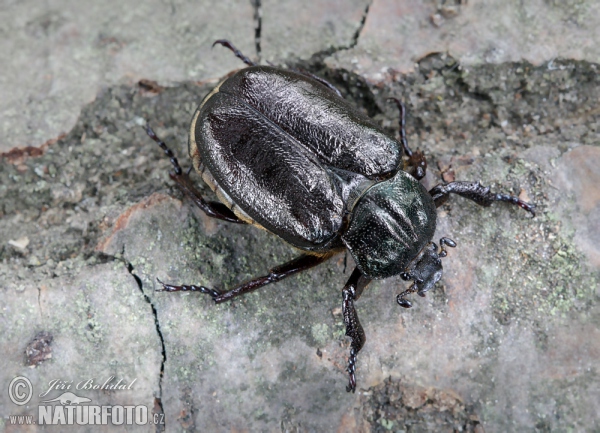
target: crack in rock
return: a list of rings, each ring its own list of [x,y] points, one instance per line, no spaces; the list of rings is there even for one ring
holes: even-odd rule
[[[135,273],[132,263],[125,259],[124,255],[125,251],[123,246],[123,251],[117,255],[112,255],[103,253],[95,254],[98,259],[103,262],[114,261],[118,261],[123,263],[130,274],[134,279],[137,285],[139,290],[143,296],[145,301],[150,305],[153,317],[154,317],[155,328],[161,344],[161,360],[159,380],[159,391],[158,395],[154,400],[153,412],[161,416],[162,423],[156,424],[155,429],[156,432],[164,432],[166,427],[165,414],[162,402],[162,384],[164,376],[165,364],[167,360],[166,347],[159,320],[156,308],[149,296],[144,292],[141,278]]]
[[[358,40],[366,22],[367,16],[369,12],[369,10],[372,4],[371,0],[366,6],[362,17],[359,26],[356,31],[353,37],[352,41],[348,47],[341,49],[349,49],[353,48],[358,44]]]
[[[154,406],[154,413],[161,414],[164,418],[164,409],[162,403],[162,380],[163,382],[165,364],[167,359],[166,348],[160,325],[156,308],[149,296],[144,292],[142,280],[138,275],[134,273],[134,268],[132,264],[124,258],[124,250],[122,260],[128,271],[134,278],[146,302],[150,305],[154,319],[155,326],[161,345],[161,360],[159,384],[159,395],[155,397]],[[161,432],[165,430],[165,424],[156,424],[156,431]]]
[[[255,10],[254,14],[255,30],[255,47],[257,58],[257,63],[260,63],[261,57],[261,43],[262,21],[262,7],[261,0],[251,0],[251,3]]]
[[[359,38],[365,25],[369,10],[372,4],[372,0],[366,6],[359,24],[349,44],[348,45],[332,46],[316,52],[312,55],[308,61],[309,63],[318,64],[322,64],[324,59],[338,52],[351,49],[355,47],[358,43]]]

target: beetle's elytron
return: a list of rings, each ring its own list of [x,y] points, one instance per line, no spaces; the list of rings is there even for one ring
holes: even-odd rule
[[[414,292],[422,296],[442,277],[441,258],[446,255],[445,246],[454,247],[455,243],[447,238],[440,239],[440,250],[432,240],[436,226],[436,208],[443,204],[452,192],[485,207],[498,200],[515,204],[534,214],[535,207],[511,195],[491,193],[489,188],[475,182],[453,182],[437,185],[428,192],[419,181],[425,175],[426,161],[421,151],[412,152],[406,142],[404,127],[404,107],[396,99],[400,112],[400,141],[391,138],[379,127],[345,100],[333,85],[309,73],[256,65],[225,39],[214,42],[229,48],[249,66],[223,81],[204,98],[193,117],[190,129],[189,151],[194,167],[219,198],[220,202],[206,202],[181,168],[173,154],[148,125],[147,133],[170,157],[175,170],[170,176],[186,194],[209,216],[235,223],[248,223],[264,228],[304,252],[298,258],[272,269],[268,275],[256,278],[228,291],[223,292],[201,286],[161,284],[165,291],[197,291],[209,294],[218,304],[319,264],[347,248],[357,264],[343,290],[343,317],[351,345],[348,367],[349,378],[348,391],[355,391],[356,357],[366,341],[353,304],[371,280],[399,275],[402,279],[414,281],[409,289],[398,295],[397,302],[406,309],[412,305],[404,296]]]

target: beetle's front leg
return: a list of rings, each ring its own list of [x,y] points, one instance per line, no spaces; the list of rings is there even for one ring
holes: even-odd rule
[[[480,205],[486,207],[490,206],[495,201],[502,201],[517,205],[535,216],[535,205],[523,201],[513,195],[490,192],[490,187],[485,187],[478,182],[474,182],[459,181],[445,184],[440,184],[428,191],[434,200],[436,207],[438,207],[445,203],[451,193],[457,194],[471,200]]]
[[[360,270],[356,267],[353,272],[342,291],[343,297],[343,302],[342,307],[344,322],[346,326],[346,336],[351,337],[351,345],[347,371],[349,375],[349,383],[345,389],[349,392],[355,392],[356,386],[356,380],[355,376],[357,355],[363,346],[366,340],[364,331],[360,323],[353,303],[359,298],[363,290],[370,281],[370,280],[363,276]]]

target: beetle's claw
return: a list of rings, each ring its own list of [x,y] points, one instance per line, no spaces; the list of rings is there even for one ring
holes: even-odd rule
[[[160,288],[156,288],[155,291],[159,292],[168,291],[166,287],[166,284],[164,283],[157,277],[157,280],[162,287]]]
[[[397,302],[401,307],[406,308],[410,308],[412,307],[412,303],[408,300],[404,298],[402,294],[399,294],[397,297]]]
[[[149,122],[147,121],[145,125],[144,124],[144,128],[148,136],[150,136],[152,139],[157,138],[155,133],[151,127]]]
[[[211,48],[215,48],[213,47],[218,44],[224,46],[225,46],[231,49],[232,43],[225,39],[218,39],[220,40],[216,40],[212,45]]]
[[[355,382],[355,380],[353,384],[353,381],[351,377],[350,382],[346,387],[346,391],[349,392],[355,393],[356,386]]]
[[[356,357],[357,353],[355,349],[351,347],[350,356],[348,362],[348,366],[346,370],[349,374],[349,382],[346,387],[346,391],[354,393],[356,388],[356,379],[355,375],[356,367]]]
[[[523,209],[531,213],[534,218],[536,215],[535,211],[536,209],[536,205],[534,204],[532,204],[519,200],[518,205],[519,206]]]
[[[355,376],[356,364],[356,354],[354,350],[352,348],[350,355],[347,371],[349,374],[349,382],[346,388],[347,392],[351,392],[350,391],[354,392],[356,388],[356,380]]]

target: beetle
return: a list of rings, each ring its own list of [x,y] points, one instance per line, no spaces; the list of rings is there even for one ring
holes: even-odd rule
[[[442,258],[447,255],[446,247],[456,247],[455,241],[444,237],[439,240],[439,246],[433,242],[438,208],[454,193],[488,207],[495,201],[507,202],[521,207],[535,216],[535,206],[509,194],[493,193],[478,182],[459,181],[439,184],[428,191],[419,181],[425,176],[427,164],[423,152],[411,150],[407,143],[405,129],[405,108],[399,100],[393,99],[400,111],[399,140],[392,138],[369,118],[344,99],[333,85],[309,72],[257,65],[226,40],[217,40],[213,45],[219,44],[228,48],[248,66],[220,82],[202,101],[193,116],[190,128],[188,150],[195,169],[221,202],[206,201],[180,166],[174,154],[147,124],[146,132],[166,153],[175,169],[169,175],[177,184],[208,216],[235,223],[248,223],[265,229],[303,252],[300,256],[270,270],[269,274],[253,279],[227,291],[194,285],[172,285],[158,280],[161,292],[194,291],[210,295],[216,303],[224,302],[322,263],[337,253],[348,250],[357,264],[342,291],[342,312],[350,347],[347,391],[355,392],[357,355],[367,340],[354,306],[369,281],[399,275],[404,281],[413,281],[409,288],[397,296],[397,303],[406,309],[412,306],[406,295],[414,292],[423,297],[442,276]]]

